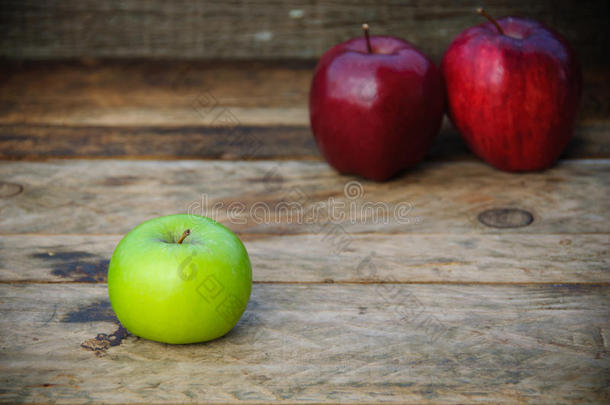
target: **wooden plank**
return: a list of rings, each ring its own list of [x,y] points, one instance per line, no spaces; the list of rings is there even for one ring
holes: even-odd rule
[[[221,159],[225,160],[244,159],[282,159],[321,160],[309,126],[297,126],[277,125],[261,126],[241,125],[237,127],[193,126],[174,127],[168,126],[75,126],[17,124],[0,125],[0,159],[15,159],[84,158],[171,159]],[[595,158],[610,158],[610,122],[583,122],[577,127],[575,137],[563,155],[562,159]],[[457,133],[446,119],[441,131],[428,155],[427,160],[476,160]],[[276,109],[261,111],[258,117],[282,115]]]
[[[0,95],[0,159],[37,159],[55,157],[194,158],[250,159],[275,158],[320,159],[308,123],[307,98],[314,62],[161,62],[127,62],[106,61],[90,64],[72,62],[16,63],[0,66]],[[610,112],[607,97],[609,89],[604,70],[588,69],[585,76],[585,91],[581,117],[575,138],[563,158],[610,158],[610,125],[606,118]],[[446,120],[430,154],[431,160],[474,159],[456,132]]]
[[[300,402],[410,402],[458,403],[483,401],[491,403],[537,402],[542,403],[605,403],[610,397],[607,379],[610,368],[608,340],[610,336],[610,296],[608,287],[561,285],[531,286],[363,285],[255,285],[248,309],[235,329],[223,338],[206,344],[173,346],[155,343],[129,336],[116,346],[94,353],[79,345],[100,333],[110,334],[117,328],[107,298],[106,285],[0,285],[0,342],[3,347],[0,368],[3,383],[0,398],[4,402],[185,402],[267,402],[271,401]]]
[[[268,0],[254,2],[241,0],[222,2],[195,2],[180,0],[169,3],[159,0],[145,2],[125,0],[118,4],[109,1],[81,0],[68,0],[61,3],[11,0],[3,2],[0,42],[0,56],[26,59],[30,58],[41,59],[86,57],[209,58],[315,58],[336,43],[361,34],[360,24],[368,22],[374,34],[387,34],[402,37],[416,44],[438,61],[453,37],[463,30],[483,21],[474,11],[481,2],[471,1],[435,0],[423,4],[417,1],[392,1],[380,3],[374,0],[341,2],[322,0],[309,2]],[[607,3],[594,1],[577,3],[569,0],[532,2],[524,0],[512,1],[493,0],[484,2],[486,7],[496,17],[509,15],[528,17],[545,22],[565,35],[579,52],[586,65],[608,62],[608,48]]]
[[[0,71],[4,79],[1,83],[0,123],[17,124],[21,123],[68,126],[72,125],[107,126],[227,126],[233,124],[232,118],[240,125],[308,125],[307,97],[315,61],[289,62],[191,62],[167,61],[94,61],[90,62],[41,62],[7,63],[0,65]]]
[[[255,282],[274,283],[300,282],[313,283],[373,283],[377,282],[408,283],[610,283],[610,236],[606,234],[529,235],[525,234],[490,235],[462,235],[358,234],[350,235],[344,250],[337,254],[325,233],[304,235],[241,235],[253,264],[253,278]],[[121,235],[16,235],[0,237],[0,282],[106,282],[108,262]]]
[[[71,234],[124,234],[144,220],[157,216],[183,212],[211,216],[241,233],[269,234],[326,233],[332,236],[328,242],[340,247],[343,234],[367,232],[437,234],[505,234],[509,233],[544,234],[609,233],[610,200],[608,196],[610,160],[584,160],[566,161],[543,173],[514,174],[498,171],[478,162],[453,162],[424,164],[390,182],[376,183],[349,176],[339,176],[323,162],[265,161],[243,162],[199,161],[175,161],[59,160],[46,162],[0,162],[0,177],[3,181],[0,191],[0,231],[4,234],[34,233]],[[520,209],[529,212],[533,221],[527,226],[516,228],[500,228],[483,225],[478,219],[483,211],[496,210],[500,220],[512,219],[503,215],[503,208]]]
[[[0,74],[3,79],[0,83],[0,124],[19,124],[73,126],[222,126],[227,122],[219,118],[224,109],[229,109],[240,125],[289,125],[308,126],[307,101],[311,79],[316,61],[250,61],[242,62],[202,61],[183,62],[177,61],[129,61],[88,61],[7,62],[0,64]],[[606,122],[610,109],[607,97],[609,89],[606,67],[586,66],[584,72],[584,90],[581,121],[592,122],[596,120]]]

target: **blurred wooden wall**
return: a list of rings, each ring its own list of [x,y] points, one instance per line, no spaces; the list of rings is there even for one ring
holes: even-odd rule
[[[493,15],[499,17],[507,15],[522,16],[540,20],[561,32],[571,41],[586,65],[607,66],[609,59],[609,1],[531,0],[456,1],[450,0],[354,1],[311,0],[306,2],[271,0],[250,1],[126,0],[0,0],[0,57],[11,59],[56,59],[85,57],[102,58],[260,59],[315,59],[332,45],[360,34],[360,23],[368,22],[374,34],[389,34],[402,37],[414,43],[438,61],[453,37],[465,28],[483,21],[475,12],[476,7],[483,6]]]

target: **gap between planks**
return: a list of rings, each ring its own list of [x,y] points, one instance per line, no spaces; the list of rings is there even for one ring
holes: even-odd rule
[[[297,281],[278,281],[271,280],[267,281],[253,281],[252,284],[265,285],[363,285],[419,285],[474,286],[546,286],[551,287],[555,286],[610,287],[610,282],[501,282],[470,282],[448,281],[385,281],[381,280],[375,281]],[[81,281],[64,281],[42,280],[0,280],[0,284],[13,285],[33,285],[37,284],[46,285],[78,285],[107,284],[101,283]]]

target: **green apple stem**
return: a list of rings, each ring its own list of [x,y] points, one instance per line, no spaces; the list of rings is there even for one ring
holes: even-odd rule
[[[477,13],[482,16],[489,20],[496,28],[501,35],[505,35],[504,31],[503,30],[495,19],[488,14],[483,8],[477,8]]]
[[[373,52],[370,41],[369,32],[369,27],[366,23],[362,25],[362,29],[363,29],[366,41],[368,52],[370,54],[374,53]]]
[[[177,242],[178,244],[182,244],[186,237],[190,235],[190,229],[186,229],[188,230],[185,230]]]

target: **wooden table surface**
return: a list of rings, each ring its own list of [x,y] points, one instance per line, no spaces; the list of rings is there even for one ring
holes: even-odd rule
[[[610,129],[606,72],[586,72],[584,106],[574,142],[557,166],[543,173],[513,174],[497,171],[473,157],[446,123],[427,162],[391,181],[380,184],[334,173],[318,156],[308,125],[306,101],[312,66],[310,62],[279,63],[267,62],[84,62],[29,63],[5,65],[0,68],[0,376],[0,401],[7,402],[369,402],[608,403],[610,399],[610,159]],[[254,282],[251,300],[241,320],[227,336],[205,344],[174,346],[142,340],[121,330],[107,300],[106,267],[119,238],[140,222],[156,216],[183,212],[212,214],[239,234],[251,255]],[[275,209],[282,203],[298,203],[306,211],[329,200],[356,206],[354,217],[299,220],[288,212],[262,220],[252,209],[259,203]],[[383,208],[381,213],[362,208],[366,205]],[[215,204],[222,207],[212,213],[204,209]]]

